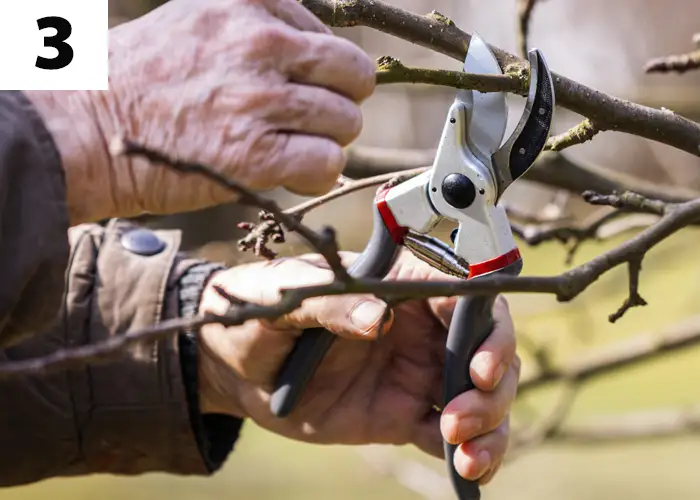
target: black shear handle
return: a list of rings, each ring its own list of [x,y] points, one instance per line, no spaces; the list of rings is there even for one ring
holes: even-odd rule
[[[469,373],[470,363],[476,351],[492,331],[494,324],[492,314],[495,296],[474,295],[476,296],[463,296],[458,299],[451,321],[447,339],[444,372],[444,407],[457,396],[475,387]],[[457,472],[454,466],[454,454],[457,446],[444,442],[445,457],[451,482],[459,500],[480,500],[481,496],[478,482],[464,479]],[[518,260],[498,273],[518,275],[522,267],[522,261]]]
[[[278,417],[285,417],[295,408],[308,383],[335,339],[336,335],[323,328],[312,328],[304,331],[283,364],[277,376],[274,391],[271,397],[270,406],[271,412]],[[393,266],[400,247],[392,238],[375,204],[373,222],[373,232],[367,245],[355,262],[348,269],[350,276],[358,278],[383,278]]]

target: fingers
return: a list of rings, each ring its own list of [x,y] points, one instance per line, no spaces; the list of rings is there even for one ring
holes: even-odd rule
[[[282,322],[286,326],[301,329],[312,328],[321,326],[342,337],[366,339],[374,339],[385,333],[390,329],[393,319],[393,314],[384,301],[368,295],[341,295],[307,299],[302,306],[285,317]],[[298,279],[302,275],[306,281],[316,284],[332,282],[333,277],[332,272],[301,261],[289,259],[285,266],[285,273]]]
[[[513,322],[509,312],[507,300],[502,295],[496,297],[493,309],[494,326],[492,331],[482,344],[477,350],[470,364],[470,375],[476,387],[484,391],[491,391],[496,387],[509,365],[514,361],[517,345]],[[456,302],[456,297],[449,298],[436,298],[430,302],[431,309],[439,321],[448,329]]]
[[[516,339],[512,320],[505,297],[497,296],[493,309],[494,327],[491,333],[477,350],[470,364],[470,375],[477,388],[486,391],[494,390],[513,361],[516,353]]]
[[[232,54],[238,54],[242,49],[248,58],[257,62],[266,61],[263,66],[287,77],[291,81],[328,89],[359,103],[371,95],[376,85],[375,64],[368,54],[352,42],[326,31],[298,31],[285,24],[274,22],[262,28],[252,31],[248,37],[246,48],[231,47]],[[302,9],[314,19],[313,15]]]
[[[507,417],[495,430],[470,442],[464,442],[455,450],[454,459],[454,466],[459,475],[468,480],[477,481],[482,485],[488,483],[499,467],[507,450],[509,439],[509,421]]]
[[[373,297],[357,295],[322,297],[306,300],[301,307],[284,318],[284,324],[298,329],[312,328],[321,326],[342,337],[365,339],[369,340],[378,338],[380,327],[383,335],[388,331],[393,320],[393,313],[387,307],[386,303]]]
[[[357,102],[363,101],[371,95],[376,85],[375,64],[367,54],[355,44],[350,41],[332,34],[310,33],[305,33],[304,36],[308,43],[308,47],[286,62],[286,72],[293,81],[327,88],[343,95]]]
[[[263,4],[270,14],[284,22],[300,30],[305,31],[324,33],[329,33],[332,31],[312,13],[304,7],[296,0],[263,0]]]
[[[342,295],[340,296],[318,297],[305,300],[302,306],[274,323],[275,327],[300,330],[308,328],[323,327],[340,336],[363,339],[372,339],[377,337],[381,327],[384,334],[390,327],[394,316],[388,309],[386,303],[372,296],[362,295]],[[264,305],[273,304],[279,300],[279,289],[330,283],[333,279],[333,273],[298,259],[280,259],[269,264],[261,265],[240,266],[237,273],[227,274],[226,281],[236,282],[237,298]],[[219,282],[221,286],[228,290],[226,282]],[[241,283],[249,283],[245,288]]]
[[[505,419],[509,411],[510,406],[516,395],[519,375],[519,361],[517,357],[515,362],[510,365],[501,382],[493,392],[484,392],[480,390],[471,390],[461,394],[448,403],[444,409],[440,423],[442,437],[449,443],[457,445],[473,439],[497,428]]]
[[[346,162],[345,152],[337,142],[325,137],[291,133],[269,133],[252,142],[249,147],[251,164],[257,167],[241,173],[242,182],[253,189],[266,190],[281,186],[296,194],[307,196],[321,195],[332,189]]]
[[[287,84],[278,91],[269,93],[270,105],[264,119],[272,127],[283,132],[295,132],[329,137],[342,146],[346,146],[359,135],[362,125],[362,114],[359,106],[349,99],[341,95],[322,88],[296,84]]]

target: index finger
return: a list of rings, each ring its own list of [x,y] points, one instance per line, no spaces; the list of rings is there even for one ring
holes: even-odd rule
[[[263,4],[270,14],[291,26],[303,31],[323,33],[329,34],[333,32],[317,17],[310,11],[296,0],[263,0]]]

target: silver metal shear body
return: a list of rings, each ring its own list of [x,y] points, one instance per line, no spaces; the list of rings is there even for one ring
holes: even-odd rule
[[[506,94],[502,92],[485,93],[461,90],[450,107],[432,168],[422,174],[394,186],[380,190],[375,198],[373,231],[367,246],[348,271],[352,276],[382,278],[389,272],[402,245],[442,272],[471,280],[498,273],[518,275],[522,268],[522,259],[512,233],[505,209],[498,203],[506,189],[529,169],[544,148],[552,124],[555,102],[551,75],[540,50],[534,49],[529,52],[530,76],[529,90],[523,115],[509,138],[503,143],[507,122]],[[470,360],[493,328],[492,309],[495,296],[476,295],[459,297],[447,336],[444,372],[444,406],[456,396],[475,387],[469,375]],[[304,331],[280,370],[271,400],[271,411],[283,418],[294,409],[306,385],[336,337],[321,327]],[[473,35],[464,64],[464,72],[501,75],[502,71],[491,49],[479,36]],[[479,500],[480,491],[477,483],[463,479],[454,468],[453,459],[456,446],[445,443],[445,456],[451,480],[459,500]],[[427,235],[444,218],[458,223],[452,234],[453,248]]]

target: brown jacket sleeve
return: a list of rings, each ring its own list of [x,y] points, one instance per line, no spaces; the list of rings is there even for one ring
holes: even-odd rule
[[[0,347],[19,341],[23,337],[47,326],[57,314],[64,286],[64,274],[69,253],[69,246],[66,232],[69,224],[65,196],[65,186],[59,154],[48,131],[33,106],[20,91],[0,91]]]
[[[72,228],[69,242],[64,179],[59,154],[39,116],[21,92],[0,92],[0,349],[0,363],[33,358],[62,349],[98,342],[182,313],[182,290],[188,289],[192,303],[192,287],[183,286],[183,277],[194,275],[190,270],[207,265],[178,255],[179,231],[156,232],[158,240],[165,245],[150,256],[126,243],[135,228],[125,221],[113,220],[107,226],[89,225]],[[51,477],[103,472],[129,475],[155,471],[179,474],[209,474],[222,465],[236,439],[242,421],[225,416],[199,414],[197,393],[196,343],[184,333],[153,344],[134,347],[114,362],[87,366],[43,377],[14,377],[0,382],[0,486],[19,485]]]
[[[219,468],[236,440],[241,421],[229,417],[212,415],[202,417],[196,410],[196,355],[191,356],[189,370],[184,370],[181,337],[174,336],[149,345],[133,347],[117,360],[46,376],[13,378],[0,383],[0,442],[0,485],[16,485],[51,477],[103,472],[119,474],[136,474],[153,471],[181,474],[208,474]],[[0,352],[0,362],[40,356],[58,349],[98,342],[134,329],[150,326],[165,318],[179,316],[178,284],[182,276],[197,262],[177,255],[180,231],[148,232],[166,245],[156,255],[140,255],[130,250],[125,238],[135,227],[125,221],[113,220],[106,226],[86,225],[71,229],[72,248],[63,307],[59,319],[50,330]]]

